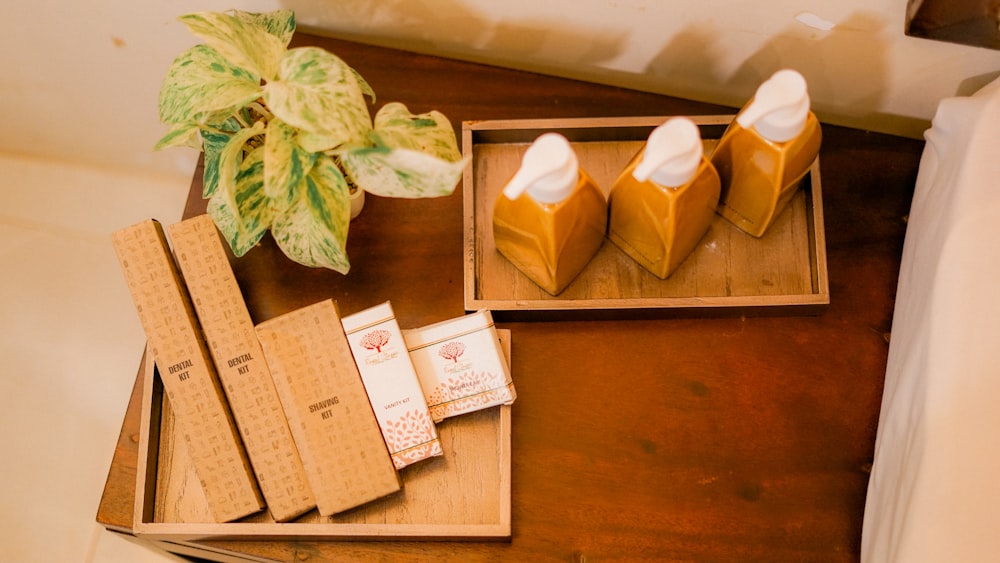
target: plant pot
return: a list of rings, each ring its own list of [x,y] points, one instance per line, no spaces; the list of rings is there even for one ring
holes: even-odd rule
[[[350,194],[350,219],[352,220],[359,216],[364,206],[365,200],[365,192],[363,189],[357,188]]]

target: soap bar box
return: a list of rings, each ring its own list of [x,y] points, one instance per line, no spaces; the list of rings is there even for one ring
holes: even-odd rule
[[[505,359],[490,310],[480,311],[420,328],[402,331],[412,362],[416,369],[432,418],[436,422],[452,417],[499,405],[511,405],[517,397],[509,366]]]
[[[436,428],[425,401],[421,387],[390,303],[387,302],[343,318],[344,328],[369,399],[395,467],[401,469],[416,462],[443,454]]]

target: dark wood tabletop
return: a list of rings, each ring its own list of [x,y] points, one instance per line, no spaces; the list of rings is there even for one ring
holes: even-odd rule
[[[831,304],[816,316],[674,316],[637,320],[570,320],[497,323],[512,334],[512,372],[519,397],[512,410],[512,539],[508,542],[335,542],[205,541],[204,547],[238,556],[285,561],[360,560],[445,560],[594,561],[638,559],[672,561],[857,561],[864,503],[875,438],[905,223],[923,142],[824,124],[821,159]],[[348,275],[298,266],[284,258],[269,238],[233,264],[255,322],[331,297],[345,315],[391,299],[401,326],[415,327],[464,314],[462,197],[460,188],[451,196],[421,201],[369,197],[361,219],[352,224],[348,246],[353,266]],[[378,95],[376,105],[399,100],[415,113],[438,109],[448,116],[459,134],[463,120],[721,114],[734,109],[652,94],[300,34],[295,41],[324,46],[360,71]],[[96,518],[108,528],[127,533],[131,526],[138,450],[140,369]],[[184,216],[204,212],[198,169]]]

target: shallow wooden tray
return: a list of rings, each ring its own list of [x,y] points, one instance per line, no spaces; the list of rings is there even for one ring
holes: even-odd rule
[[[182,543],[197,540],[350,540],[393,539],[420,540],[509,540],[511,532],[510,474],[511,470],[511,406],[501,406],[444,420],[437,426],[445,455],[409,466],[400,472],[404,484],[402,491],[332,517],[322,518],[315,509],[292,522],[275,523],[266,510],[233,523],[214,523],[196,475],[174,426],[174,419],[150,354],[146,355],[136,493],[136,506],[133,525],[134,533],[147,539]],[[497,329],[509,359],[511,331]]]
[[[462,133],[463,153],[471,159],[463,178],[465,244],[465,308],[470,311],[488,307],[498,319],[618,316],[657,316],[668,312],[700,314],[719,312],[786,314],[817,314],[830,303],[818,157],[797,195],[764,237],[758,239],[747,235],[718,215],[696,251],[666,280],[660,280],[642,268],[608,240],[575,281],[557,297],[547,294],[496,251],[492,233],[493,205],[504,185],[517,169],[525,149],[539,134],[555,130],[570,139],[582,166],[607,193],[620,171],[642,146],[651,131],[668,117],[636,117],[489,121],[465,122]],[[700,127],[707,151],[711,151],[733,116],[691,117]]]

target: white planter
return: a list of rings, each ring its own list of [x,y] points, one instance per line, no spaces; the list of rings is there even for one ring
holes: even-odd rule
[[[364,206],[365,198],[365,190],[358,188],[350,196],[350,201],[351,205],[350,212],[350,219],[353,220],[360,214]]]

